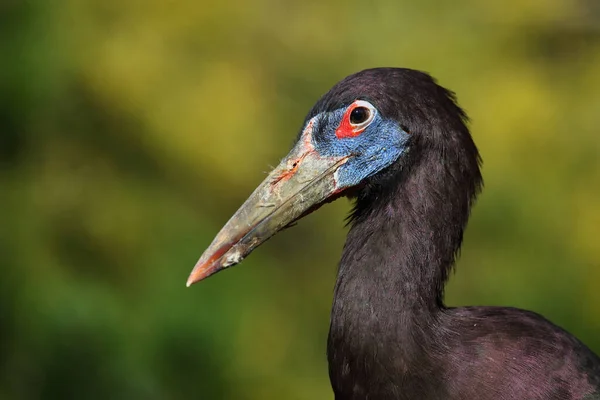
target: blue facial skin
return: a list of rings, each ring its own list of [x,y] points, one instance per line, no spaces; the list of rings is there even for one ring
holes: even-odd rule
[[[406,149],[406,144],[409,137],[408,133],[402,130],[398,122],[390,119],[383,119],[378,111],[373,120],[361,134],[355,137],[347,138],[336,138],[335,131],[340,126],[346,107],[330,112],[319,114],[314,120],[312,140],[313,145],[320,155],[338,157],[352,155],[350,159],[337,170],[337,188],[340,189],[355,186],[365,179],[373,175],[394,163],[403,153]]]

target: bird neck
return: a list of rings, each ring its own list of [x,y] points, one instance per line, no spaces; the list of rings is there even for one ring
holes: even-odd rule
[[[397,373],[419,365],[426,369],[423,358],[424,349],[435,347],[434,336],[443,302],[444,286],[460,245],[472,201],[480,185],[480,176],[476,159],[473,173],[469,174],[463,165],[444,162],[444,156],[456,161],[458,154],[411,154],[410,167],[396,166],[396,170],[388,171],[386,179],[363,189],[359,194],[339,268],[335,289],[328,347],[332,382],[344,367],[350,375],[362,372],[366,376],[393,371]],[[393,363],[384,367],[384,371],[364,371],[370,363],[374,366]]]

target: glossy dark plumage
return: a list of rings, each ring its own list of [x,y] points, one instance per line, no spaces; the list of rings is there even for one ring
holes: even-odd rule
[[[329,371],[336,400],[371,399],[600,399],[600,359],[573,336],[534,313],[513,308],[487,307],[446,308],[443,303],[443,289],[461,243],[471,206],[482,184],[477,149],[465,124],[466,116],[457,105],[452,94],[436,84],[427,74],[411,70],[383,68],[363,71],[340,82],[315,105],[307,118],[359,99],[367,99],[386,117],[396,119],[410,135],[409,150],[395,164],[365,181],[354,193],[356,203],[336,282],[328,346]]]
[[[382,68],[362,71],[341,81],[319,100],[308,115],[295,145],[228,221],[198,261],[188,279],[188,286],[239,262],[277,232],[323,204],[343,195],[356,199],[336,281],[328,342],[329,372],[336,400],[577,400],[600,400],[600,359],[573,336],[534,313],[513,308],[491,307],[447,308],[443,301],[444,287],[458,251],[473,202],[482,185],[479,154],[466,125],[466,116],[456,103],[453,94],[436,84],[428,74],[408,69]]]

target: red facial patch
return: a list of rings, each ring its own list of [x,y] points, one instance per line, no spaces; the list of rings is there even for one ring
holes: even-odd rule
[[[344,114],[341,122],[339,126],[336,130],[335,134],[338,139],[346,138],[350,138],[358,136],[366,129],[366,125],[360,128],[358,128],[352,125],[350,121],[350,115],[356,107],[360,107],[363,106],[356,102],[350,105]]]

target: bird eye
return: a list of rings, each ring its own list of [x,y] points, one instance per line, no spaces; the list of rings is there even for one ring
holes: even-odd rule
[[[355,137],[361,134],[374,120],[377,114],[376,108],[368,102],[363,100],[357,100],[346,108],[344,115],[336,131],[336,136],[338,139]]]
[[[358,125],[363,123],[367,121],[369,119],[371,111],[368,108],[364,107],[357,107],[352,110],[352,111],[350,115],[350,123],[354,125]]]

